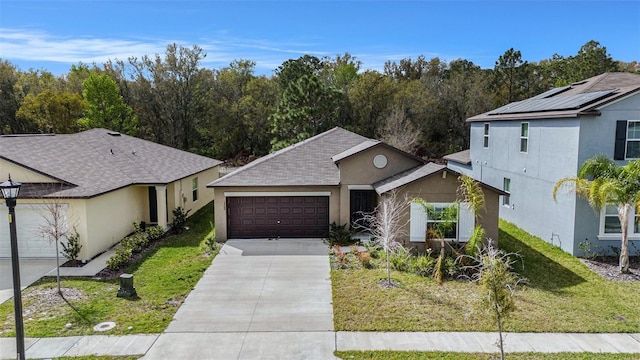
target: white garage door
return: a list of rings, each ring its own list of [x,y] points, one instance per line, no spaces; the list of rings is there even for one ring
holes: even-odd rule
[[[44,216],[50,216],[46,206],[42,204],[18,204],[16,207],[16,223],[19,258],[55,258],[55,244],[50,242],[40,234],[42,230],[41,229],[47,222]],[[11,258],[10,235],[8,219],[8,208],[4,203],[0,203],[0,258]],[[61,204],[63,213],[66,214],[67,208],[67,204]]]

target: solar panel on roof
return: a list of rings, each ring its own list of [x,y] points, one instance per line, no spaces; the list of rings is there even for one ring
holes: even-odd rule
[[[616,91],[615,89],[594,92],[577,94],[568,96],[561,96],[541,98],[532,98],[518,102],[512,103],[491,111],[488,115],[493,115],[536,112],[566,110],[577,109],[585,105],[598,100]]]
[[[569,86],[562,86],[564,87],[553,88],[532,98],[533,99],[547,98],[553,96],[570,89],[573,87]]]

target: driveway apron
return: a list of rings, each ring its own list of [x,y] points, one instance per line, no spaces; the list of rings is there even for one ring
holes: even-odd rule
[[[335,346],[328,247],[320,239],[252,240],[229,240],[175,315],[174,319],[147,354],[144,359],[190,358],[209,359],[332,359]]]

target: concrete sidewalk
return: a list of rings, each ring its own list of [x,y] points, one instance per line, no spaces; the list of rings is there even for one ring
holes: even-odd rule
[[[35,339],[31,338],[24,340],[28,359],[48,359],[63,356],[106,355],[144,355],[160,346],[174,347],[170,352],[181,354],[184,358],[207,359],[284,359],[289,358],[326,360],[326,352],[354,350],[441,351],[450,352],[497,353],[496,341],[498,337],[497,333],[460,332],[271,332],[218,332],[214,333],[184,333],[114,336],[101,335]],[[531,352],[550,353],[573,352],[612,353],[640,354],[640,334],[526,333],[507,333],[505,337],[505,352]],[[15,338],[0,338],[0,359],[15,359]],[[292,357],[301,343],[308,350]],[[167,342],[162,346],[156,341],[162,336],[166,336]],[[244,345],[243,356],[237,355]]]

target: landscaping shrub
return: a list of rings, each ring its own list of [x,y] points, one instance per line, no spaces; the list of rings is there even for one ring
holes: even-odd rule
[[[133,253],[141,251],[148,243],[148,238],[146,234],[142,233],[135,233],[125,238],[121,242],[122,247],[130,249]]]
[[[126,264],[131,258],[132,254],[132,250],[129,248],[123,248],[117,248],[113,256],[107,260],[107,265],[108,269],[113,271],[118,270],[122,266]]]
[[[330,225],[329,235],[328,236],[328,241],[330,246],[338,245],[343,246],[347,246],[353,244],[354,240],[352,239],[353,233],[352,229],[347,229],[347,224],[339,225],[338,226],[336,222],[332,222]]]
[[[358,259],[363,267],[369,269],[371,269],[375,267],[372,262],[371,260],[371,256],[369,252],[358,252],[355,254]]]
[[[79,235],[76,229],[74,228],[72,233],[69,235],[67,243],[61,242],[62,252],[65,257],[66,258],[74,263],[76,263],[79,253],[82,247],[79,242]]]
[[[435,259],[428,254],[426,255],[419,255],[411,258],[410,267],[411,272],[421,276],[427,277],[432,274],[435,262]]]
[[[186,230],[184,226],[187,220],[188,215],[191,210],[186,211],[181,207],[176,207],[172,212],[173,216],[173,220],[170,224],[171,229],[175,234],[179,234]]]
[[[393,269],[404,272],[408,271],[412,255],[404,248],[400,247],[395,251],[391,253],[390,260]]]
[[[158,239],[164,235],[164,229],[160,226],[156,225],[156,226],[147,227],[146,231],[145,231],[150,241],[153,241]]]

